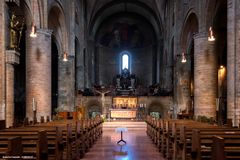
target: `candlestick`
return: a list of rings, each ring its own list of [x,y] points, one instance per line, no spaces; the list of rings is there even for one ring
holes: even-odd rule
[[[33,111],[36,111],[35,99],[33,97],[32,107]]]

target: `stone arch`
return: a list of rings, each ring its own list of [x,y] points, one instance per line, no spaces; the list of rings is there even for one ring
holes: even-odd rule
[[[55,88],[55,92],[57,93],[57,110],[61,111],[62,110],[67,111],[71,110],[66,106],[70,106],[68,104],[70,100],[68,98],[70,93],[69,92],[64,84],[64,80],[58,77],[62,77],[66,75],[68,71],[68,69],[65,70],[65,72],[60,72],[63,70],[62,67],[65,66],[62,61],[63,57],[63,53],[66,52],[68,53],[68,33],[66,28],[66,24],[65,15],[62,5],[60,1],[51,1],[53,2],[49,4],[48,13],[48,28],[52,30],[52,42],[56,44],[58,51],[58,55],[54,56],[54,60],[57,61],[57,62],[54,68],[55,68],[55,72],[58,72],[57,77],[58,75],[57,79],[55,76],[55,80],[56,80],[58,84],[57,88]]]
[[[213,25],[213,20],[216,13],[217,8],[218,4],[217,5],[217,0],[208,0],[206,4],[206,20],[205,18],[206,24],[206,31],[208,31],[209,27]]]
[[[117,0],[108,2],[96,9],[96,12],[92,15],[89,24],[88,31],[91,43],[96,46],[94,51],[87,50],[89,56],[91,54],[96,57],[95,64],[100,67],[94,72],[95,76],[92,81],[100,85],[107,85],[111,84],[114,78],[119,72],[120,61],[117,60],[119,57],[117,53],[124,49],[132,53],[132,62],[136,63],[131,65],[131,72],[141,78],[139,80],[147,85],[154,84],[158,80],[159,75],[156,69],[159,62],[161,52],[163,49],[161,39],[163,35],[163,28],[161,19],[158,14],[144,2],[136,1],[125,1]],[[107,68],[101,67],[107,64],[112,67]],[[150,64],[143,67],[142,63]],[[107,56],[109,60],[105,60]],[[144,56],[148,54],[148,57]],[[147,74],[149,76],[143,76]]]
[[[150,103],[148,109],[148,114],[151,114],[152,112],[159,113],[159,115],[160,117],[158,118],[166,118],[166,113],[164,107],[160,102],[154,101]]]
[[[52,113],[55,114],[56,114],[58,106],[58,61],[59,57],[58,59],[59,49],[60,51],[59,43],[55,37],[56,36],[52,36],[51,47],[51,72],[52,70],[51,79],[52,86],[51,90],[52,94],[51,92],[52,100],[51,104],[52,106]]]
[[[127,2],[127,3],[121,0],[115,0],[117,1],[113,1],[103,4],[102,3],[98,9],[97,7],[97,10],[92,16],[90,23],[88,32],[90,36],[95,36],[98,28],[99,28],[99,25],[101,25],[102,21],[111,15],[115,14],[116,13],[123,12],[126,8],[127,10],[140,15],[149,20],[151,24],[152,24],[156,34],[157,35],[160,37],[162,36],[163,27],[161,18],[159,18],[155,12],[146,4],[144,2],[136,1],[131,1]]]
[[[52,4],[51,2],[48,12],[48,28],[51,29],[52,29],[53,33],[52,33],[55,37],[58,42],[59,42],[60,48],[60,53],[64,53],[63,52],[68,50],[68,44],[67,46],[68,38],[68,33],[66,28],[66,24],[64,11],[62,7],[61,3],[57,2],[53,2]]]
[[[217,96],[218,102],[217,107],[218,105],[217,116],[217,120],[220,125],[227,123],[227,114],[228,110],[227,105],[227,57],[227,28],[228,27],[227,22],[227,0],[221,0],[223,1],[218,1],[215,3],[215,7],[213,11],[212,12],[212,27],[215,38],[214,46],[215,44],[214,51],[216,56],[217,62],[218,73],[217,78],[218,76],[217,91]]]
[[[92,116],[93,118],[94,114],[100,114],[101,116],[102,112],[102,105],[99,100],[95,99],[91,99],[93,100],[89,100],[89,101],[86,105],[86,111],[87,117],[91,118]]]
[[[37,1],[30,0],[26,0],[24,1],[25,7],[26,10],[27,8],[27,12],[25,12],[26,18],[27,18],[27,22],[26,23],[27,27],[30,27],[33,21],[34,21],[34,22],[38,29],[39,28],[43,28],[44,26],[44,12],[43,14],[44,10],[44,4],[43,0],[35,0]]]
[[[30,15],[32,14],[31,11],[31,7],[30,0],[26,0],[22,3],[21,4],[22,6],[21,7],[23,10],[25,21],[27,27],[31,25],[32,16]]]
[[[194,35],[199,32],[199,25],[198,18],[196,14],[192,8],[188,12],[183,24],[183,26],[180,39],[181,51],[179,54],[183,54],[184,53],[187,60],[187,62],[179,65],[180,71],[181,73],[179,77],[178,98],[178,103],[179,109],[178,107],[177,112],[183,113],[187,113],[193,115],[193,104],[194,94],[193,95],[194,82]]]
[[[186,51],[186,50],[189,46],[190,45],[194,35],[197,33],[198,33],[199,29],[199,25],[198,18],[195,12],[194,13],[192,9],[190,9],[184,21],[182,30],[180,38],[182,52],[183,51],[187,52]]]

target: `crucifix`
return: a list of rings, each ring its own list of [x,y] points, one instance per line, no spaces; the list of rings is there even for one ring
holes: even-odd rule
[[[109,93],[110,92],[112,91],[108,90],[105,91],[101,90],[103,91],[97,90],[95,88],[95,92],[99,93],[101,96],[102,105],[103,113],[104,113],[106,114],[106,110],[104,106],[105,104],[105,94]]]

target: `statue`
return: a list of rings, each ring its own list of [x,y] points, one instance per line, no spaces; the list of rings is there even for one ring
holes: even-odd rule
[[[119,88],[121,87],[120,82],[120,77],[121,79],[120,75],[117,75],[116,82],[116,87]]]
[[[24,23],[20,23],[17,18],[13,13],[10,20],[10,38],[9,47],[10,49],[14,49],[14,50],[18,49],[20,42],[21,37]]]

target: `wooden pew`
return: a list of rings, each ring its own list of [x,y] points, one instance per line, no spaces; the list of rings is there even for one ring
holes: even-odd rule
[[[190,149],[192,149],[192,143],[194,143],[195,139],[192,139],[196,136],[193,136],[193,130],[196,129],[201,131],[201,133],[206,134],[208,134],[212,136],[215,135],[228,134],[232,135],[231,133],[236,131],[239,132],[239,130],[234,129],[236,128],[231,128],[215,126],[197,126],[191,125],[193,126],[181,126],[180,133],[180,137],[178,137],[177,142],[177,152],[176,154],[180,155],[181,159],[188,159],[195,151]]]
[[[93,144],[102,133],[102,119],[98,118],[93,119],[95,120],[85,120],[81,122],[79,121],[70,120],[58,121],[53,121],[45,123],[40,123],[32,125],[28,125],[27,129],[34,131],[42,129],[46,129],[47,131],[51,130],[56,126],[61,127],[63,132],[62,135],[62,140],[65,147],[64,148],[64,155],[62,155],[64,159],[72,159],[76,157],[82,157],[85,153]],[[26,127],[22,127],[15,130],[25,130]],[[73,125],[66,125],[69,123]]]
[[[218,136],[214,136],[213,138],[212,155],[212,159],[214,158],[218,160],[225,160],[225,156],[223,148],[224,148],[224,140],[223,138]]]
[[[183,124],[187,125],[196,124],[201,125],[205,125],[207,124],[197,122],[192,120],[181,120],[174,119],[170,120],[165,120],[162,133],[162,140],[161,151],[166,158],[169,159],[175,159],[176,141],[178,136],[176,135],[180,133],[179,126],[183,125]]]
[[[173,154],[175,155],[181,155],[177,157],[174,158],[188,159],[191,158],[192,155],[196,154],[196,151],[195,146],[197,145],[192,146],[193,143],[198,142],[195,135],[193,135],[193,130],[196,129],[200,130],[201,132],[201,133],[209,135],[213,137],[213,135],[217,135],[228,134],[231,136],[233,133],[234,132],[239,132],[239,130],[234,129],[236,128],[231,128],[215,126],[205,126],[195,125],[194,124],[187,126],[188,125],[182,126],[181,125],[180,132],[180,138],[178,134],[176,139],[177,149],[176,153]]]
[[[23,153],[22,144],[22,142],[21,137],[13,137],[9,138],[5,141],[0,143],[1,144],[0,147],[0,157],[4,159],[17,158],[21,158]]]
[[[240,135],[240,132],[233,128],[225,127],[220,127],[215,125],[199,122],[188,120],[163,120],[157,121],[149,117],[148,116],[146,120],[147,126],[147,134],[160,149],[159,149],[162,153],[167,159],[193,159],[196,154],[195,147],[191,145],[194,144],[196,140],[192,138],[193,128],[198,129],[202,132],[211,135],[211,144],[214,144],[212,139],[214,135],[224,136],[222,137],[225,138],[225,144],[230,145],[225,147],[225,151],[227,154],[227,159],[235,157],[240,158],[236,154],[236,146],[232,146],[233,144],[232,140],[239,137],[232,137],[232,133],[233,131]],[[210,158],[215,156],[211,155],[209,149],[208,152]],[[240,143],[238,141],[236,142],[240,144]]]
[[[102,120],[98,118],[96,118],[94,123],[93,121],[95,120],[89,120],[77,121],[71,120],[57,121],[40,124],[35,125],[32,127],[40,127],[57,126],[66,126],[68,122],[69,123],[72,123],[72,131],[66,136],[68,132],[63,127],[63,137],[67,137],[68,138],[64,138],[66,146],[65,155],[67,155],[67,157],[82,157],[93,144],[102,133]]]
[[[60,151],[61,151],[61,156],[64,158],[68,159],[72,159],[72,143],[74,143],[72,135],[72,126],[71,124],[61,123],[56,123],[52,122],[50,123],[42,123],[34,125],[29,126],[29,127],[31,130],[35,130],[44,129],[50,132],[51,130],[52,132],[55,127],[53,126],[59,126],[57,127],[61,128],[61,138],[58,140],[61,141],[61,147],[57,149]],[[56,146],[52,148],[54,149],[55,147],[59,147],[57,146]]]
[[[207,159],[211,159],[216,156],[217,153],[213,152],[221,149],[225,154],[224,159],[240,159],[240,130],[233,131],[225,130],[211,131],[213,130],[208,131],[204,131],[195,129],[193,130],[192,141],[192,159],[194,160]],[[215,139],[215,143],[225,143],[220,146],[216,146],[218,145],[213,143]],[[225,140],[220,140],[219,137],[220,137]],[[218,136],[218,140],[217,141],[216,136]]]
[[[7,128],[6,127],[5,123],[7,122],[4,120],[0,120],[0,130]]]
[[[240,159],[240,147],[238,142],[238,146],[235,146],[235,145],[237,142],[233,139],[234,140],[230,142],[235,142],[233,146],[229,146],[229,143],[226,139],[219,136],[214,136],[213,140],[212,153],[212,159],[222,160],[231,159]],[[224,144],[227,143],[227,146]],[[235,155],[232,155],[233,154]]]
[[[52,129],[43,128],[39,128],[24,127],[20,128],[14,128],[2,130],[0,133],[0,140],[6,140],[7,137],[20,136],[21,136],[22,140],[23,148],[23,152],[25,155],[37,155],[37,158],[38,157],[45,157],[46,153],[48,153],[48,157],[54,159],[62,159],[63,145],[62,134],[62,130],[60,127],[50,128]],[[37,148],[36,144],[38,147],[43,148],[47,143],[47,148],[48,152],[46,152],[46,148],[42,151],[34,149],[34,147],[31,147],[35,145],[35,148]],[[38,131],[43,129],[47,129],[44,131],[47,133],[42,133]],[[37,153],[41,153],[41,155],[38,155],[37,154]]]
[[[80,138],[80,122],[78,121],[55,121],[57,122],[52,122],[40,124],[38,124],[31,127],[39,128],[42,127],[48,128],[54,126],[59,126],[63,127],[63,140],[66,146],[64,150],[64,157],[66,157],[66,159],[72,159],[72,157],[79,155],[81,151],[79,150],[77,150],[81,147],[77,145],[80,145],[79,140],[75,138]],[[70,122],[75,122],[71,124],[70,123]],[[77,123],[76,124],[76,125],[73,124]],[[77,126],[79,127],[76,127]]]
[[[21,137],[12,137],[14,138],[9,138],[8,141],[8,147],[6,155],[9,156],[19,156],[21,157],[23,153],[22,142],[22,141]]]
[[[23,159],[28,157],[29,158],[36,158],[37,160],[44,159],[48,160],[48,149],[47,147],[48,145],[46,137],[46,131],[39,131],[37,135],[33,134],[29,136],[29,134],[25,136],[23,133],[20,138],[20,136],[19,136],[16,138],[14,134],[1,135],[0,137],[1,151],[5,150],[5,154],[4,152],[1,152],[2,157],[7,156],[11,156],[9,157],[16,156],[15,159],[18,158],[18,159],[22,158]]]
[[[186,157],[186,153],[188,153],[187,150],[189,150],[189,146],[187,142],[190,138],[192,133],[192,129],[195,128],[217,128],[217,126],[210,125],[210,124],[193,121],[177,121],[172,123],[172,135],[170,135],[170,140],[172,145],[171,147],[172,149],[170,153],[167,154],[172,155],[172,159],[177,159],[177,156],[178,158],[180,154],[183,159],[187,158]],[[188,129],[187,131],[186,133],[186,128]]]

